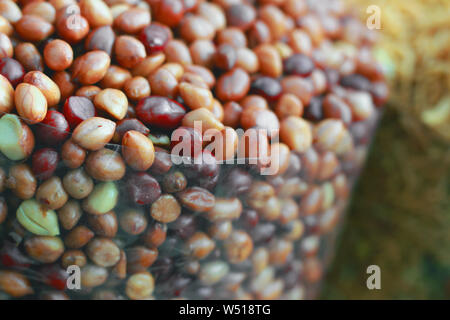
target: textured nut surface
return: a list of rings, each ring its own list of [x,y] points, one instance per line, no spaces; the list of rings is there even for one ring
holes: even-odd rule
[[[106,268],[94,265],[87,265],[81,269],[81,285],[84,287],[90,288],[97,287],[103,284],[107,280],[108,276],[108,271]]]
[[[46,208],[33,199],[23,201],[17,210],[16,216],[20,224],[26,229],[34,234],[39,235],[45,235],[54,236],[59,235],[59,231],[58,218],[55,212]]]
[[[111,65],[108,69],[105,75],[101,81],[100,82],[101,87],[105,88],[120,89],[122,88],[126,80],[127,80],[132,77],[130,71],[124,68],[113,65]]]
[[[212,285],[218,282],[225,277],[228,273],[230,269],[229,265],[225,262],[219,260],[215,260],[207,263],[202,266],[199,275],[199,279],[206,285]]]
[[[35,144],[35,139],[32,131],[17,115],[11,114],[5,114],[0,119],[0,151],[8,158],[15,161],[27,158],[33,151]]]
[[[249,257],[253,250],[253,243],[251,237],[245,232],[236,230],[230,235],[225,242],[225,247],[229,261],[233,263],[237,263],[241,262],[245,260]]]
[[[72,79],[77,80],[84,85],[90,85],[95,83],[99,81],[103,78],[107,71],[110,65],[110,58],[108,54],[103,51],[95,50],[87,53],[77,58],[74,62],[72,66]]]
[[[277,50],[271,45],[264,44],[254,49],[254,51],[258,58],[259,64],[259,70],[261,73],[271,77],[276,78],[280,76],[283,68],[281,58]]]
[[[82,199],[89,195],[93,188],[94,183],[91,177],[81,168],[77,168],[68,172],[63,179],[63,184],[64,188],[69,195],[73,198],[78,199]]]
[[[327,119],[322,121],[315,127],[314,132],[314,139],[317,144],[321,149],[335,152],[338,156],[348,152],[352,150],[354,146],[352,137],[347,129],[341,120]]]
[[[175,197],[169,194],[167,194],[159,197],[151,206],[151,216],[159,222],[165,223],[169,223],[174,221],[178,218],[181,213],[181,207]]]
[[[46,2],[31,2],[27,4],[26,3],[22,9],[23,14],[29,14],[39,16],[43,18],[45,20],[50,23],[53,23],[55,19],[55,15],[56,11],[55,9],[50,3]]]
[[[26,40],[33,41],[40,41],[45,39],[53,33],[54,29],[53,25],[49,23],[41,17],[34,15],[25,15],[15,24],[15,28],[19,35]]]
[[[130,209],[120,214],[120,226],[123,230],[129,234],[134,235],[140,234],[146,230],[148,223],[143,211],[139,210]],[[98,217],[105,216],[102,215]]]
[[[206,257],[214,250],[215,246],[215,242],[208,237],[205,233],[201,232],[196,232],[188,241],[187,243],[187,247],[190,252],[192,256],[198,259],[202,259]]]
[[[120,180],[125,174],[126,169],[125,164],[122,158],[119,153],[109,149],[104,148],[90,153],[87,158],[85,164],[85,168],[89,175],[95,179],[101,181],[113,181]]]
[[[116,89],[112,89],[108,88],[110,89],[105,89],[101,91],[96,95],[94,99],[94,103],[96,107],[107,112],[115,118],[119,120],[123,119],[126,114],[128,106],[128,101],[126,95],[121,91]]]
[[[13,297],[18,298],[28,295],[33,293],[33,290],[29,281],[29,280],[19,272],[3,270],[0,273],[0,289]]]
[[[84,226],[80,225],[73,229],[65,236],[64,241],[65,245],[70,248],[77,249],[84,247],[94,236],[94,233],[88,228]]]
[[[85,149],[93,151],[98,150],[102,148],[112,139],[116,125],[113,121],[104,118],[98,117],[93,117],[83,121],[77,126],[73,132],[72,139],[73,141]]]
[[[136,170],[140,171],[144,171],[150,168],[154,162],[155,156],[155,152],[154,147],[152,141],[140,132],[134,130],[130,130],[125,133],[122,139],[122,152],[124,159],[130,167]]]
[[[64,251],[64,246],[62,241],[59,237],[41,236],[38,236],[27,239],[25,242],[25,249],[30,256],[35,259],[43,263],[52,263],[56,261],[60,257]]]
[[[220,121],[216,119],[212,113],[208,109],[204,108],[200,108],[189,112],[183,117],[182,124],[183,126],[195,128],[195,122],[201,123],[202,127],[202,131],[205,131],[209,129],[224,130],[224,125]]]
[[[74,265],[78,266],[81,268],[85,266],[87,262],[87,260],[86,256],[83,251],[79,250],[66,250],[62,256],[61,259],[61,263],[63,267],[67,269],[69,266]]]
[[[98,215],[88,215],[88,221],[89,225],[95,233],[98,236],[111,238],[115,236],[118,230],[118,223],[116,215],[113,210],[104,214]]]
[[[22,83],[17,86],[15,93],[15,103],[18,114],[26,121],[32,124],[40,122],[44,119],[47,113],[47,101],[45,96],[38,87],[31,84],[26,83]]]
[[[107,4],[101,0],[81,0],[79,3],[81,13],[87,20],[91,28],[94,28],[105,25],[111,25],[113,21],[113,17]]]
[[[148,10],[138,8],[131,8],[126,10],[117,16],[114,20],[114,26],[120,30],[126,33],[130,34],[134,34],[139,32],[146,26],[150,24],[151,20],[151,16]]]
[[[152,275],[148,272],[141,272],[131,276],[128,280],[126,284],[126,288],[125,290],[128,297],[133,300],[139,300],[149,298],[152,293],[154,289],[154,279]]]
[[[311,146],[312,142],[312,134],[310,125],[306,121],[301,118],[293,116],[289,116],[282,121],[280,127],[280,136],[281,140],[293,150],[300,152],[304,152]]]
[[[53,176],[42,183],[38,188],[36,192],[36,197],[37,201],[51,209],[58,209],[62,207],[66,203],[68,199],[68,195],[64,189],[60,178],[56,176]]]
[[[67,201],[65,205],[57,211],[58,215],[59,221],[60,222],[62,227],[67,230],[70,230],[76,226],[80,219],[83,213],[81,209],[80,204],[76,201],[72,199],[68,201]]]
[[[232,199],[224,198],[216,198],[214,207],[208,212],[208,216],[209,220],[214,221],[230,220],[239,218],[241,214],[242,210],[242,204],[239,198],[230,198]]]
[[[131,70],[133,76],[141,76],[145,77],[149,76],[152,72],[156,70],[164,63],[165,57],[164,53],[159,52],[152,55],[147,56],[146,58],[134,66]]]
[[[56,39],[49,42],[45,47],[43,53],[44,59],[47,66],[53,70],[58,71],[62,71],[71,66],[73,59],[73,52],[72,48],[68,43],[60,39]]]
[[[105,238],[96,238],[91,241],[86,248],[86,252],[89,257],[96,265],[104,267],[110,267],[114,265],[119,261],[120,257],[120,250],[117,246],[112,240]]]
[[[150,95],[151,89],[150,85],[148,81],[148,80],[141,76],[137,76],[127,80],[124,84],[124,85],[123,89],[128,98],[132,100],[137,101]]]
[[[118,190],[116,185],[112,182],[103,182],[96,185],[93,190],[88,197],[88,198],[83,201],[83,209],[91,214],[103,214],[108,212],[112,210],[116,206],[118,199]]]
[[[359,174],[384,103],[389,95],[384,75],[373,54],[375,36],[337,1],[281,0],[0,0],[0,270],[0,299],[168,299],[301,299],[310,297],[324,273],[326,241],[340,221],[354,181]],[[81,268],[81,290],[66,290],[68,275],[65,269],[75,265]]]
[[[83,163],[86,157],[86,151],[82,148],[69,139],[62,145],[61,150],[61,157],[65,165],[70,168],[74,169],[80,167]]]
[[[114,51],[117,60],[120,65],[126,68],[132,68],[145,59],[146,55],[145,47],[140,41],[133,37],[126,35],[120,35],[116,40],[114,46]]]
[[[39,71],[32,71],[25,74],[23,82],[31,84],[35,86],[42,92],[46,99],[48,107],[52,107],[56,105],[60,100],[61,94],[59,88],[53,80],[43,73]]]
[[[192,109],[205,108],[211,110],[213,105],[213,96],[210,90],[196,86],[186,82],[179,83],[178,89],[181,96],[185,102],[187,106]]]
[[[202,212],[206,212],[210,210],[214,207],[215,202],[215,198],[213,194],[211,194],[208,190],[198,187],[192,187],[178,193],[178,197],[182,205],[187,208],[193,211]]]
[[[2,75],[0,75],[0,113],[9,113],[14,107],[14,90],[7,78],[6,78]]]

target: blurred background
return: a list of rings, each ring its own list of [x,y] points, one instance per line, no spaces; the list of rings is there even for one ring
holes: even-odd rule
[[[391,90],[391,97],[372,147],[365,169],[354,191],[352,203],[347,214],[347,221],[341,233],[335,258],[329,269],[327,280],[322,292],[322,299],[450,299],[450,0],[347,0],[364,21],[370,16],[365,10],[371,5],[379,6],[381,15],[381,27],[376,55],[387,69]],[[381,267],[381,290],[368,290],[366,286],[366,267],[374,264]]]

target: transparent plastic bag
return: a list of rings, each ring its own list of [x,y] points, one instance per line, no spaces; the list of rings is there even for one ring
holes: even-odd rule
[[[52,13],[58,4],[57,18],[51,23],[30,14],[19,15],[25,4],[8,1],[2,14],[18,21],[12,25],[3,18],[1,40],[6,55],[0,61],[0,298],[47,299],[299,299],[315,297],[333,249],[334,239],[355,182],[361,168],[383,104],[388,94],[382,70],[371,54],[374,35],[364,24],[349,15],[340,1],[289,1],[279,6],[266,3],[191,2],[181,1],[139,1],[130,8],[114,8],[115,17],[106,13],[114,3],[89,2],[64,6],[59,3],[44,6],[44,12]],[[190,139],[186,148],[173,152]],[[33,25],[39,32],[30,34]]]
[[[123,146],[109,143],[103,150],[90,153],[81,168],[69,169],[65,161],[59,159],[54,172],[44,180],[35,177],[35,160],[15,161],[2,157],[2,188],[0,238],[0,286],[10,297],[41,298],[108,299],[124,298],[141,299],[153,298],[160,299],[182,298],[195,299],[302,299],[315,297],[328,261],[334,250],[334,241],[354,184],[361,168],[380,113],[378,108],[370,119],[350,125],[348,131],[353,142],[350,147],[339,155],[317,142],[304,153],[291,152],[283,174],[263,175],[258,165],[240,164],[175,164],[167,150],[157,148],[155,162],[147,172],[138,172],[128,169],[118,181],[106,182],[90,178],[90,173],[100,180],[104,174],[114,176]],[[322,125],[328,120],[321,120],[315,127]],[[105,160],[103,168],[98,167]]]

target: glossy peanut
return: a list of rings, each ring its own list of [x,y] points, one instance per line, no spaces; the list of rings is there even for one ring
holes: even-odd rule
[[[141,133],[134,130],[130,130],[125,133],[122,139],[122,152],[124,159],[127,163],[130,166],[136,170],[140,171],[144,171],[150,168],[154,161],[155,157],[155,152],[152,141]]]
[[[88,85],[93,84],[101,80],[105,75],[109,67],[110,63],[110,57],[103,51],[94,50],[87,53],[79,57],[73,62],[72,69],[72,79],[79,82],[84,85]]]
[[[57,39],[51,41],[45,46],[43,54],[44,54],[44,60],[47,66],[53,70],[57,71],[61,71],[66,69],[70,67],[73,61],[73,51],[71,46],[66,42],[62,40]]]
[[[125,174],[126,169],[124,161],[118,152],[106,148],[102,148],[102,149],[91,152],[86,159],[85,165],[85,169],[88,174],[95,179],[101,181],[113,181],[120,180]]]
[[[43,59],[42,55],[38,50],[35,45],[30,42],[21,42],[15,47],[14,51],[15,59],[20,62],[26,71],[43,71],[44,69]]]
[[[14,98],[17,111],[21,117],[31,124],[37,123],[42,121],[45,117],[47,112],[47,100],[45,96],[39,88],[31,84],[27,83],[22,83],[16,88]]]
[[[79,167],[84,163],[86,156],[86,152],[83,148],[76,144],[71,140],[69,138],[62,146],[61,152],[61,156],[62,160],[67,167],[74,169]]]
[[[46,99],[48,107],[52,107],[56,105],[60,100],[61,94],[59,88],[53,80],[43,73],[39,71],[32,71],[27,73],[24,77],[23,82],[31,84],[35,86],[42,92]]]
[[[122,91],[115,89],[109,88],[103,90],[96,94],[94,101],[94,105],[99,109],[105,111],[116,119],[120,120],[124,118],[126,114],[128,106],[128,101],[126,95]]]
[[[103,118],[98,117],[94,117],[83,121],[77,126],[73,132],[72,139],[73,141],[85,149],[90,150],[98,150],[104,147],[111,139],[114,133],[115,127],[116,127],[115,123],[110,120]]]

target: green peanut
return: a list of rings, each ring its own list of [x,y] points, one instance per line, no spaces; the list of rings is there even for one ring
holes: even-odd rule
[[[334,188],[333,187],[331,183],[327,182],[322,185],[322,190],[324,199],[323,200],[322,209],[324,210],[328,209],[333,205],[335,198]]]
[[[33,199],[29,199],[22,202],[17,210],[16,215],[19,222],[25,229],[32,233],[37,235],[50,236],[54,236],[59,235],[59,227],[57,214],[52,210],[46,208]]]
[[[165,147],[170,145],[170,138],[166,135],[155,135],[149,134],[147,137],[151,140],[154,145],[154,146]]]
[[[114,182],[103,182],[96,185],[93,190],[88,197],[83,203],[83,209],[89,213],[94,214],[103,214],[108,212],[112,210],[116,206],[118,198],[118,190]]]
[[[212,261],[203,265],[201,270],[200,271],[199,277],[202,282],[203,283],[207,285],[211,285],[216,283],[223,279],[228,273],[229,271],[229,265],[226,263],[222,261]]]
[[[35,144],[34,136],[30,129],[24,122],[20,120],[18,116],[13,114],[7,114],[0,118],[0,150],[8,159],[16,161],[25,159],[31,154]]]

